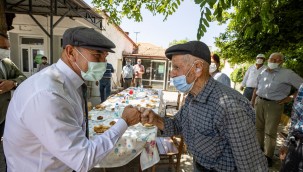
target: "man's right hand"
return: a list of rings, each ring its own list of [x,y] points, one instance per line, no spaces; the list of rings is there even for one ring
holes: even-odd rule
[[[122,115],[122,119],[124,119],[128,126],[131,126],[136,124],[140,122],[141,118],[141,112],[136,108],[131,105],[129,105],[125,107],[123,112]]]
[[[143,125],[147,123],[150,124],[152,124],[156,126],[161,130],[165,129],[164,128],[164,123],[163,119],[152,110],[147,108],[140,108],[141,116],[141,122]]]

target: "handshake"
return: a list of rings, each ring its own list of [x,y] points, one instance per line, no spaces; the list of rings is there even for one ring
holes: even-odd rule
[[[149,123],[147,124],[152,124],[156,126],[160,129],[163,129],[164,127],[164,123],[161,117],[155,113],[150,109],[140,107],[140,108],[133,107],[132,105],[129,105],[125,107],[123,112],[122,115],[122,119],[124,119],[129,127],[136,124],[140,122],[144,125],[144,124]]]

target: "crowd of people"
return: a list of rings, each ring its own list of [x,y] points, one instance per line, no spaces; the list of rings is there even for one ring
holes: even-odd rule
[[[280,53],[272,53],[269,57],[265,66],[266,58],[264,54],[257,55],[255,64],[249,67],[245,74],[240,90],[244,90],[243,95],[231,87],[230,77],[220,71],[220,57],[216,54],[211,54],[207,45],[200,41],[190,41],[186,43],[171,46],[165,52],[166,57],[172,62],[172,69],[170,73],[174,87],[179,91],[188,94],[181,108],[173,118],[162,117],[151,109],[126,106],[121,117],[116,124],[103,134],[89,140],[86,134],[87,127],[86,91],[85,81],[97,82],[100,88],[101,103],[110,95],[112,74],[115,70],[111,64],[105,61],[109,53],[114,53],[115,44],[99,32],[91,28],[82,27],[68,28],[63,34],[63,49],[60,58],[56,64],[48,65],[46,57],[42,57],[42,62],[39,67],[39,72],[27,79],[9,58],[9,42],[6,34],[0,34],[0,128],[8,171],[88,171],[101,161],[113,147],[129,126],[139,123],[148,123],[157,126],[163,136],[183,135],[188,150],[193,156],[194,172],[208,171],[212,172],[221,171],[243,171],[266,172],[272,164],[277,135],[277,129],[285,103],[295,100],[290,131],[285,143],[280,152],[280,157],[283,162],[280,171],[298,171],[303,168],[302,142],[303,138],[302,122],[303,108],[303,79],[291,70],[283,68],[284,56]],[[122,69],[123,89],[133,86],[140,87],[145,70],[141,59],[137,59],[137,64],[133,66],[131,59],[126,59],[126,64]],[[15,90],[12,99],[10,90]]]

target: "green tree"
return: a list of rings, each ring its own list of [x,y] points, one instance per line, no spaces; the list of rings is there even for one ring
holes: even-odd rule
[[[255,60],[255,56],[260,53],[264,53],[267,57],[274,52],[282,52],[286,57],[285,66],[292,69],[301,76],[303,76],[303,48],[302,50],[303,42],[303,23],[302,21],[303,13],[302,9],[303,1],[287,0],[289,1],[269,1],[265,7],[261,6],[253,9],[256,11],[254,16],[243,15],[243,12],[236,7],[234,12],[228,14],[230,22],[225,33],[221,34],[219,38],[216,38],[216,46],[220,48],[221,55],[229,60],[232,64],[236,64],[248,62]],[[264,25],[264,20],[262,20],[263,14],[261,13],[259,8],[266,8],[274,15],[270,15],[268,22]]]
[[[178,44],[182,44],[188,42],[189,40],[190,39],[186,38],[183,40],[173,40],[173,41],[169,43],[169,46],[177,45]]]
[[[271,4],[279,4],[284,2],[286,0],[255,0],[251,1],[237,0],[194,0],[195,3],[200,6],[201,10],[201,14],[199,20],[199,26],[197,30],[197,39],[200,40],[203,36],[209,26],[209,22],[216,20],[220,22],[226,22],[230,16],[229,11],[233,6],[239,15],[235,17],[236,22],[240,21],[242,25],[239,26],[246,35],[252,36],[251,31],[252,30],[249,25],[245,25],[245,22],[252,21],[256,19],[260,19],[260,28],[265,31],[269,32],[275,32],[279,29],[277,25],[273,25],[272,22],[274,18],[274,11]],[[120,24],[122,18],[126,17],[130,19],[134,19],[135,21],[140,22],[144,20],[141,14],[142,7],[148,10],[154,15],[159,14],[164,15],[164,21],[177,10],[184,0],[126,0],[93,0],[93,3],[97,9],[104,10],[108,13],[110,17],[110,21]]]

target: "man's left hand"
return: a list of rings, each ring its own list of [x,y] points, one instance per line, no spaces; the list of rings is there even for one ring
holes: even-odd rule
[[[277,101],[279,105],[280,104],[284,104],[292,101],[293,99],[289,96],[281,100]]]
[[[1,80],[0,83],[0,94],[3,94],[13,89],[15,85],[14,82],[15,81],[7,80]]]

